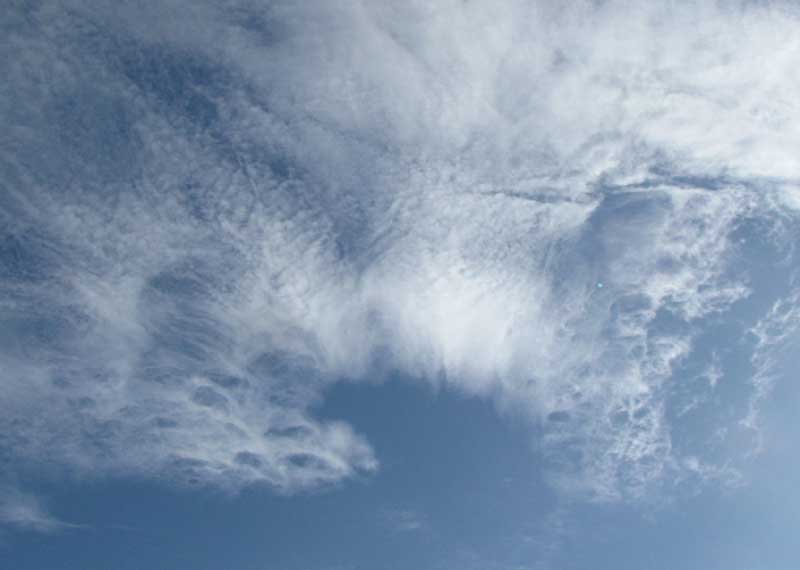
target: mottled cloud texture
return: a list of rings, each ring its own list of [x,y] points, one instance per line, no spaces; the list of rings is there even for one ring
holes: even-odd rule
[[[142,477],[232,490],[259,482],[285,493],[326,486],[380,467],[369,442],[343,422],[321,421],[313,411],[336,381],[385,380],[393,371],[494,400],[500,412],[524,417],[555,488],[595,500],[632,499],[703,479],[737,481],[736,464],[756,446],[758,399],[768,392],[764,369],[798,314],[791,304],[800,194],[800,17],[791,3],[501,2],[193,2],[124,3],[99,1],[15,2],[2,15],[0,110],[4,131],[0,168],[0,471],[41,470],[78,477]],[[719,353],[733,341],[748,368],[724,371]],[[767,283],[742,259],[768,260],[783,281]],[[720,319],[741,307],[733,325],[720,328]]]

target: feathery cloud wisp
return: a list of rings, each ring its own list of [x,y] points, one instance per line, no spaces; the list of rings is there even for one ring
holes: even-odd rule
[[[3,446],[17,462],[41,462],[84,475],[130,474],[237,489],[259,481],[285,492],[331,484],[379,465],[367,441],[344,423],[318,420],[313,409],[331,384],[343,378],[361,379],[391,368],[493,399],[543,427],[542,446],[555,486],[602,499],[637,497],[682,472],[715,473],[674,445],[675,418],[667,412],[676,369],[691,353],[704,320],[723,313],[753,292],[747,276],[730,271],[742,222],[796,223],[800,110],[790,94],[798,91],[796,16],[789,7],[692,5],[664,7],[625,4],[474,3],[276,2],[266,6],[171,1],[145,8],[98,1],[12,9],[0,104],[10,140],[2,164],[0,283],[4,340],[0,349],[4,388],[0,411]]]

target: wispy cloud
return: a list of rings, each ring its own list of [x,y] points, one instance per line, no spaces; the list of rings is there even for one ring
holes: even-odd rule
[[[674,419],[666,412],[675,369],[690,356],[704,322],[753,294],[750,280],[730,268],[738,250],[733,236],[744,220],[796,219],[800,136],[797,15],[789,5],[719,7],[707,2],[665,7],[635,3],[486,3],[274,2],[266,6],[171,1],[145,8],[100,1],[11,9],[0,102],[8,139],[2,165],[0,281],[2,321],[0,426],[8,452],[19,462],[42,462],[87,476],[129,474],[231,489],[262,482],[286,493],[330,484],[379,467],[369,443],[344,423],[319,420],[313,412],[328,386],[342,378],[361,379],[391,368],[490,398],[542,427],[542,448],[554,486],[600,500],[641,497],[677,472],[699,471],[673,444]]]
[[[393,532],[403,533],[410,532],[420,532],[428,529],[429,525],[425,516],[421,513],[411,509],[394,508],[390,509],[385,509],[381,511],[381,518],[384,524]]]
[[[766,315],[755,324],[748,332],[755,340],[755,347],[751,359],[754,373],[751,379],[754,390],[749,402],[747,415],[741,419],[741,424],[756,433],[758,439],[755,451],[761,451],[762,445],[760,427],[761,420],[760,416],[763,400],[770,394],[775,383],[779,376],[779,368],[783,362],[782,353],[795,348],[796,343],[789,344],[790,340],[796,336],[800,327],[800,289],[795,288],[786,296],[775,302]]]
[[[83,525],[65,522],[52,515],[45,507],[41,499],[34,495],[22,492],[17,489],[9,487],[0,487],[0,528],[4,525],[12,527],[18,530],[30,531],[49,534],[71,529],[84,528]]]

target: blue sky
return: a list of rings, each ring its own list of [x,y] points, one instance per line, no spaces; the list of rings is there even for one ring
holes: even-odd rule
[[[14,3],[2,13],[0,112],[5,130],[0,173],[0,569],[142,569],[326,570],[393,569],[540,570],[605,568],[792,569],[800,564],[793,531],[798,525],[797,387],[800,207],[800,14],[792,3],[471,2],[186,2],[144,4],[77,0]]]

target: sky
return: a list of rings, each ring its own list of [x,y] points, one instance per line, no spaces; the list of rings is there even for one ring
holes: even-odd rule
[[[800,508],[796,370],[800,359],[800,9],[795,2],[480,1],[166,0],[155,2],[11,0],[0,15],[0,570],[592,570],[605,569],[790,570],[800,567]]]

